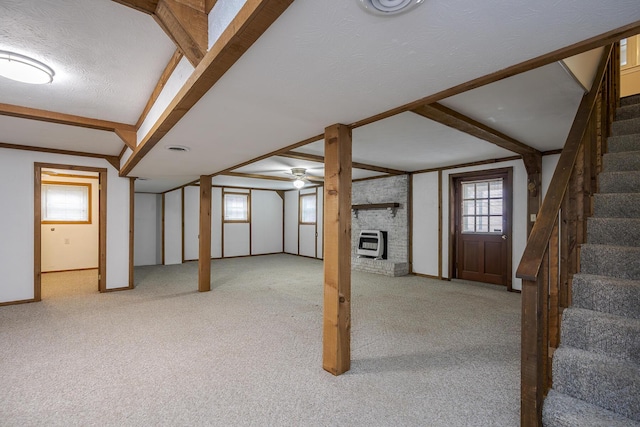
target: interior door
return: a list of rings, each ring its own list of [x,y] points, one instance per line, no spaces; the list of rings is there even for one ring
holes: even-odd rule
[[[501,285],[511,288],[511,185],[511,169],[489,173],[466,175],[454,179],[455,193],[455,243],[456,251],[455,270],[457,278]]]

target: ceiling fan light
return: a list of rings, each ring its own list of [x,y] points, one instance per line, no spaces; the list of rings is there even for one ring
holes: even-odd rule
[[[304,181],[301,179],[295,179],[297,180],[293,181],[293,184],[295,188],[300,189],[305,185]]]
[[[51,83],[55,74],[51,68],[44,64],[36,60],[26,56],[6,51],[0,51],[0,75],[15,81],[32,84],[46,84]]]

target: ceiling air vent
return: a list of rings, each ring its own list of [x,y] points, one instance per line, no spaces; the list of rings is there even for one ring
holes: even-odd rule
[[[396,14],[408,12],[425,1],[426,0],[357,0],[359,5],[368,12],[376,15],[383,16],[395,15]]]
[[[190,150],[188,147],[179,145],[168,145],[170,146],[165,146],[165,149],[175,152],[186,152]]]

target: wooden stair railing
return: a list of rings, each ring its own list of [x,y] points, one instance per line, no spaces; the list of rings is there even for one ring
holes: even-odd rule
[[[591,90],[582,99],[547,192],[530,235],[515,276],[522,278],[521,381],[521,426],[540,426],[542,422],[542,406],[543,400],[551,386],[551,357],[559,342],[562,310],[570,305],[571,297],[571,282],[573,274],[579,270],[579,248],[586,235],[586,218],[591,212],[591,196],[595,191],[597,174],[601,169],[602,155],[606,150],[606,141],[619,97],[619,48],[616,44],[605,47]]]

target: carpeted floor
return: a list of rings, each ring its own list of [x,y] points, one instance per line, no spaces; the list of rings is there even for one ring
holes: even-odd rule
[[[98,286],[98,269],[90,269],[88,270],[77,270],[71,271],[42,273],[41,278],[41,297],[46,300],[66,297],[99,293]]]
[[[136,290],[103,294],[83,293],[53,297],[39,303],[0,307],[0,426],[65,425],[375,426],[511,426],[519,425],[519,354],[520,296],[496,286],[434,280],[410,276],[395,278],[356,272],[352,274],[352,370],[336,378],[321,369],[322,261],[284,255],[212,261],[212,292],[197,293],[197,263],[136,268]]]

